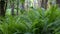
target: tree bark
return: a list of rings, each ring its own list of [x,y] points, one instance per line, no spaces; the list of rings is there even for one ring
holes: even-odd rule
[[[56,5],[57,3],[60,8],[60,0],[56,0]]]
[[[5,16],[6,9],[7,5],[7,1],[6,3],[7,0],[0,0],[0,16]]]
[[[13,17],[14,15],[14,1],[13,1],[11,7],[11,11]]]
[[[25,9],[25,5],[24,7],[25,3],[21,3],[21,14],[25,13],[23,12]]]
[[[38,2],[38,6],[40,9],[41,6],[42,0],[37,0]]]
[[[17,16],[18,14],[19,4],[19,0],[17,0]]]
[[[46,10],[47,8],[47,4],[48,0],[42,0],[41,7],[45,8]]]

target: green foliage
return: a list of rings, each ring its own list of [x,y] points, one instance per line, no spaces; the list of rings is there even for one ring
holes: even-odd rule
[[[20,0],[21,3],[24,3],[26,1],[24,0]]]
[[[30,9],[29,11],[25,12],[24,13],[17,16],[9,16],[9,15],[4,18],[6,19],[0,18],[4,20],[2,21],[0,21],[1,22],[0,27],[0,33],[7,34],[60,34],[60,12],[59,8],[58,8],[55,6],[52,7],[46,10],[40,9],[42,8],[38,9]]]

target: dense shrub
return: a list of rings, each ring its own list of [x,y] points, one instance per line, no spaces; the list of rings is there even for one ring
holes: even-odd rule
[[[7,16],[2,20],[4,21],[0,21],[1,22],[0,27],[0,34],[60,34],[60,12],[59,8],[53,6],[53,7],[50,8],[46,10],[44,10],[40,8],[41,9],[31,9],[23,14],[21,14],[17,16]]]

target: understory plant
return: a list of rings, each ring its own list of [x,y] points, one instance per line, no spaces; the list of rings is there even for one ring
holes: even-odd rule
[[[0,21],[1,22],[0,27],[0,34],[60,34],[60,12],[59,8],[55,7],[57,6],[52,6],[52,7],[46,10],[40,9],[42,8],[38,9],[31,9],[23,14],[16,16],[7,16],[2,20],[4,21]]]

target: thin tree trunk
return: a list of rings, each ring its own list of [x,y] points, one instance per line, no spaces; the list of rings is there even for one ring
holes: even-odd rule
[[[60,8],[60,0],[56,0],[56,2]]]
[[[48,0],[45,0],[45,9],[47,9],[47,6]]]
[[[25,9],[24,4],[23,2],[21,5],[21,13],[23,14]]]
[[[41,5],[42,0],[37,0],[38,2],[38,6],[40,9]]]
[[[37,0],[33,0],[33,8],[37,8],[38,3]]]
[[[21,6],[23,8],[20,8],[24,10],[24,4],[23,2]]]
[[[0,16],[5,16],[6,8],[7,7],[7,2],[5,2],[5,0],[0,0]],[[6,1],[8,1],[6,0]]]
[[[31,1],[29,0],[25,0],[25,9],[28,10],[29,10],[30,5]]]
[[[13,1],[11,7],[11,11],[13,17],[14,15],[14,1]]]
[[[45,8],[44,7],[44,0],[42,0],[41,7]]]
[[[17,0],[17,16],[18,14],[19,4],[19,0]]]
[[[46,10],[47,8],[47,4],[48,0],[42,0],[41,7],[45,8]]]

